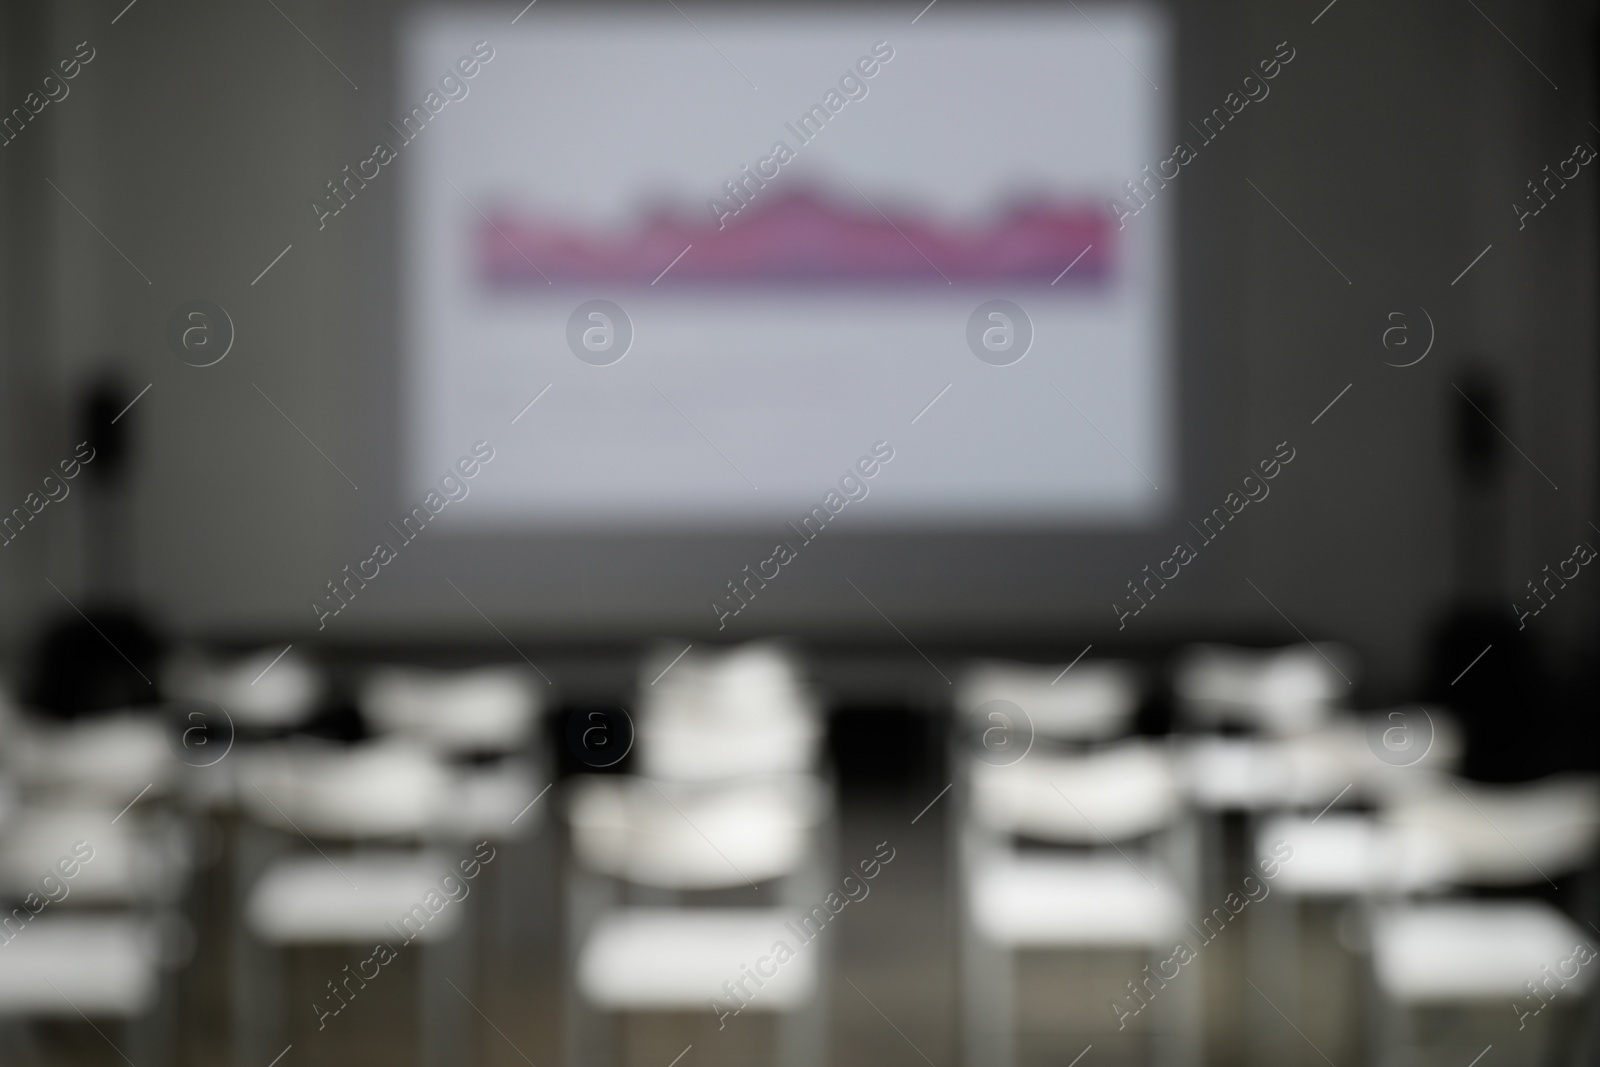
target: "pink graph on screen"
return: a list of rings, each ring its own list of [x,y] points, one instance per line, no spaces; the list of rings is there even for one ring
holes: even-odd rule
[[[605,235],[551,218],[495,208],[473,230],[479,278],[497,287],[598,282],[673,285],[700,284],[779,285],[875,282],[896,285],[987,283],[1025,283],[1100,287],[1112,278],[1115,237],[1106,212],[1092,205],[1037,201],[1020,204],[987,224],[966,227],[941,224],[911,214],[850,209],[810,192],[794,192],[750,205],[720,231],[714,221],[662,212],[648,217],[629,233]]]

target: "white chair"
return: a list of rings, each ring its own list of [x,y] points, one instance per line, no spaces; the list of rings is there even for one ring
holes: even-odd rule
[[[1275,1008],[1301,1019],[1302,945],[1308,933],[1325,937],[1329,918],[1338,930],[1359,927],[1359,904],[1372,892],[1419,892],[1440,886],[1450,873],[1447,858],[1426,834],[1395,832],[1369,814],[1355,811],[1435,788],[1460,757],[1459,730],[1444,709],[1409,706],[1355,716],[1336,712],[1310,730],[1281,736],[1199,736],[1186,745],[1186,768],[1191,797],[1202,810],[1244,812],[1256,855],[1266,856],[1279,841],[1294,848],[1294,861],[1284,865],[1247,926],[1246,974],[1263,989],[1276,989],[1272,1004],[1252,997],[1253,1032],[1261,1058],[1283,1058],[1300,1038],[1280,1023]],[[1321,973],[1317,981],[1332,996],[1341,992],[1338,976]],[[1351,988],[1359,984],[1359,969],[1352,965]]]
[[[1339,645],[1318,643],[1271,650],[1255,650],[1213,645],[1194,646],[1181,654],[1174,673],[1174,687],[1181,711],[1188,723],[1203,728],[1238,727],[1276,737],[1306,732],[1324,722],[1332,708],[1349,695],[1357,673],[1355,654]]]
[[[420,956],[419,1027],[423,1063],[444,1064],[458,1057],[462,1000],[446,983],[468,984],[470,939],[459,934],[469,906],[470,885],[461,899],[441,896],[446,874],[465,885],[455,869],[463,843],[446,830],[454,797],[450,772],[434,752],[404,739],[387,739],[350,746],[301,741],[261,747],[242,756],[240,805],[251,821],[242,826],[234,879],[239,891],[234,943],[234,1023],[236,1063],[266,1062],[281,1045],[283,952],[308,945],[346,944],[368,950],[381,941],[393,951],[417,951]],[[307,837],[323,843],[309,850],[299,845]]]
[[[1156,961],[1171,952],[1193,895],[1193,838],[1184,823],[1178,782],[1165,744],[1130,738],[1085,752],[1062,754],[1035,749],[1014,765],[995,766],[969,753],[957,752],[963,768],[957,833],[966,1063],[1005,1067],[1017,1058],[1016,966],[1021,952],[1149,955]],[[1185,973],[1164,996],[1161,1018],[1171,1025],[1155,1033],[1157,1060],[1169,1064],[1197,1062],[1201,979]],[[1056,847],[1019,848],[1019,838]]]
[[[24,807],[0,836],[0,900],[7,901],[0,920],[0,1011],[25,1046],[32,1046],[25,1022],[44,1019],[108,1021],[122,1025],[128,1050],[148,1061],[160,1061],[169,1052],[176,1001],[172,969],[186,955],[194,934],[180,913],[191,864],[191,849],[184,823],[170,813],[148,807],[124,812],[85,800],[67,802],[52,790],[49,801]]]
[[[1254,831],[1253,856],[1282,858],[1281,846],[1288,846],[1290,859],[1256,869],[1274,871],[1273,878],[1263,878],[1266,895],[1252,905],[1251,920],[1246,927],[1246,975],[1259,989],[1272,991],[1270,1003],[1257,996],[1249,1001],[1256,1058],[1271,1062],[1296,1055],[1303,1042],[1276,1014],[1280,1010],[1298,1026],[1310,1028],[1301,991],[1305,983],[1303,946],[1310,932],[1336,930],[1339,944],[1348,948],[1354,938],[1364,937],[1362,903],[1372,894],[1437,892],[1448,885],[1458,868],[1447,848],[1431,833],[1386,825],[1374,814],[1333,809],[1315,814],[1270,814],[1261,818]],[[1343,980],[1325,953],[1314,982],[1324,1004],[1344,998],[1352,1010],[1359,1011],[1363,987],[1361,966],[1353,959]],[[1344,1026],[1345,1041],[1354,1032]]]
[[[724,983],[745,981],[743,967],[760,966],[778,940],[787,939],[797,951],[747,1005],[752,1012],[779,1014],[777,1055],[784,1064],[820,1063],[826,1052],[826,997],[821,988],[828,948],[827,938],[801,948],[783,926],[823,896],[832,810],[829,787],[815,774],[823,733],[817,701],[804,687],[795,658],[779,646],[757,643],[718,652],[662,652],[647,658],[639,677],[635,757],[641,776],[579,778],[569,789],[568,808],[574,866],[569,881],[569,1061],[583,1066],[609,1057],[612,1034],[601,1013],[683,1011],[704,1012],[714,999],[733,1003]],[[758,905],[726,908],[726,893],[745,889],[760,897]],[[714,906],[688,898],[710,895]]]
[[[372,671],[360,686],[359,705],[364,719],[382,736],[416,742],[446,760],[453,799],[441,810],[437,831],[461,840],[494,842],[501,854],[493,870],[486,873],[484,890],[489,899],[474,912],[477,920],[492,928],[492,936],[475,929],[469,936],[488,945],[504,959],[528,944],[532,934],[526,902],[526,881],[540,874],[535,838],[544,825],[546,804],[532,804],[551,780],[552,772],[538,733],[549,685],[525,666],[504,665],[447,670],[392,666]]]
[[[1335,717],[1337,709],[1350,695],[1359,671],[1354,652],[1333,643],[1317,643],[1262,650],[1218,645],[1193,645],[1178,654],[1172,676],[1178,722],[1183,730],[1184,774],[1190,797],[1198,809],[1203,863],[1201,886],[1207,900],[1224,893],[1240,872],[1227,869],[1220,858],[1228,853],[1224,824],[1230,814],[1263,815],[1286,808],[1323,807],[1349,785],[1360,757],[1360,736],[1352,722]],[[1360,798],[1347,795],[1346,804]]]
[[[20,936],[0,949],[0,1022],[7,1039],[6,1062],[45,1063],[28,1025],[32,1022],[79,1024],[87,1020],[124,1056],[139,1064],[168,1062],[174,1009],[160,925],[135,915],[43,914]]]
[[[1592,965],[1558,977],[1555,985],[1544,986],[1547,972],[1572,955],[1576,944],[1596,944],[1590,932],[1548,903],[1537,899],[1478,900],[1429,897],[1414,892],[1375,894],[1370,921],[1375,1025],[1374,1062],[1389,1066],[1413,1063],[1418,1052],[1414,1020],[1422,1012],[1486,1010],[1503,1014],[1507,1003],[1540,1007],[1548,998],[1557,1016],[1581,1010],[1583,992],[1594,980]],[[1500,889],[1532,886],[1588,868],[1600,837],[1600,780],[1590,776],[1560,775],[1536,782],[1506,787],[1455,780],[1434,791],[1404,796],[1387,811],[1383,824],[1395,833],[1431,837],[1443,855],[1450,884]],[[1523,1062],[1534,1061],[1538,1036],[1521,1035],[1529,1042]],[[1530,993],[1537,984],[1549,995],[1536,1000]]]
[[[826,967],[828,939],[801,947],[783,925],[822,897],[826,826],[831,812],[826,788],[812,777],[750,778],[730,783],[689,783],[602,776],[572,782],[568,810],[576,866],[569,881],[568,1061],[576,1066],[611,1061],[611,1032],[600,1012],[705,1012],[713,999],[735,1005],[724,983],[741,981],[746,967],[758,965],[780,939],[797,951],[747,1004],[752,1013],[779,1013],[778,1056],[784,1064],[820,1063],[825,1053],[825,999],[818,977]],[[682,895],[743,889],[763,886],[770,901],[745,908],[689,906]]]
[[[232,834],[232,820],[241,787],[242,756],[259,745],[274,743],[311,718],[324,691],[325,679],[315,662],[292,649],[265,649],[231,655],[186,648],[173,657],[163,668],[163,687],[174,703],[169,710],[169,729],[176,738],[182,763],[179,785],[184,803],[195,813],[220,816],[219,833]],[[220,890],[205,883],[201,892]]]

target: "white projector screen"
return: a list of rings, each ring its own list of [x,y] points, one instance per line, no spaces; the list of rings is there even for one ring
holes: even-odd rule
[[[931,8],[915,21],[888,10],[793,6],[754,14],[727,7],[607,10],[509,9],[422,9],[404,25],[398,111],[414,118],[401,146],[405,481],[408,498],[424,493],[475,440],[489,439],[498,455],[451,525],[508,530],[761,526],[804,514],[879,440],[895,450],[850,518],[851,528],[1148,523],[1170,492],[1169,230],[1180,179],[1120,227],[1107,202],[1171,152],[1158,85],[1170,82],[1168,26],[1159,12],[1135,6]],[[1027,319],[976,314],[991,300],[1011,301]],[[440,80],[481,42],[472,77]]]

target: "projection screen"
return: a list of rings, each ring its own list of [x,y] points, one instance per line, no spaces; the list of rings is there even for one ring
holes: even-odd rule
[[[1159,90],[1169,78],[1169,29],[1159,12],[1135,6],[933,8],[914,23],[897,11],[800,6],[749,14],[730,7],[567,11],[539,6],[509,25],[502,10],[421,9],[404,24],[393,151],[402,184],[403,466],[407,490],[420,495],[476,440],[489,440],[497,455],[454,527],[505,530],[751,527],[791,518],[814,505],[874,445],[892,450],[851,522],[859,528],[1133,525],[1155,518],[1172,463],[1170,231],[1181,179],[1153,184],[1143,170],[1172,154]],[[1110,197],[1131,205],[1130,181],[1148,204],[1133,217],[1111,210]]]

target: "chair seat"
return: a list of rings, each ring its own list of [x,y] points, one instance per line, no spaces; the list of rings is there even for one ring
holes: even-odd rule
[[[1450,901],[1401,907],[1379,914],[1374,927],[1374,966],[1378,982],[1388,995],[1408,1005],[1519,998],[1527,995],[1523,983],[1540,980],[1542,967],[1556,968],[1586,938],[1585,931],[1552,906],[1540,901],[1496,902]],[[1579,992],[1591,980],[1593,967],[1582,967],[1570,982]]]
[[[979,864],[972,874],[970,907],[976,928],[993,941],[1016,948],[1075,946],[1093,948],[1134,947],[1169,948],[1182,927],[1185,900],[1177,885],[1155,865],[1144,861],[1137,870],[1122,856],[1076,857],[1013,855]]]
[[[0,1015],[57,1016],[78,1019],[80,1013],[92,1017],[132,1018],[143,1014],[155,1004],[159,989],[159,942],[153,928],[144,921],[128,917],[44,915],[27,924],[10,942],[0,946]]]
[[[449,900],[439,885],[445,874],[454,874],[459,885],[471,887],[453,867],[451,858],[445,854],[405,853],[401,854],[332,854],[331,861],[320,856],[291,858],[270,865],[249,893],[245,912],[253,934],[265,941],[277,944],[355,943],[382,940],[398,948],[396,941],[420,927],[419,940],[432,941],[447,937],[459,927],[463,917],[463,903]],[[401,926],[406,916],[414,916],[411,928]]]
[[[772,977],[762,976],[762,988],[747,980],[751,1011],[784,1011],[802,1005],[816,993],[816,948],[805,945],[784,921],[792,917],[778,909],[637,909],[616,911],[600,919],[583,949],[578,964],[578,985],[586,999],[607,1010],[704,1011],[710,998],[731,1003],[723,983],[743,978],[742,967],[777,973]],[[795,954],[780,965],[772,950],[781,941]]]

